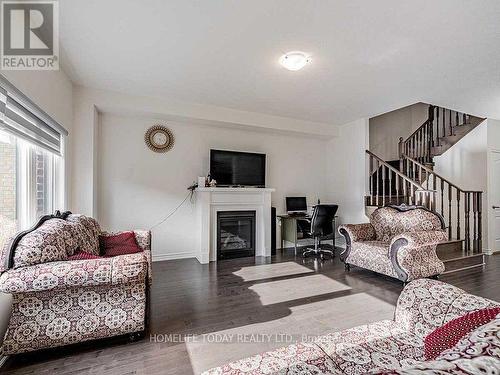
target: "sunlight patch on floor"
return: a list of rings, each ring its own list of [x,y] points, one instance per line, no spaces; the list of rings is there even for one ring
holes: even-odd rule
[[[282,263],[268,264],[260,265],[256,265],[247,267],[243,267],[239,270],[233,273],[233,274],[243,279],[243,281],[253,281],[272,278],[287,276],[292,276],[296,274],[312,273],[314,271],[304,266],[298,264],[294,262],[284,262]]]
[[[185,343],[195,373],[199,373],[213,367],[219,366],[228,362],[243,358],[290,344],[289,340],[300,340],[305,335],[311,337],[323,335],[344,329],[381,320],[392,319],[395,307],[366,293],[359,293],[296,306],[288,308],[284,305],[281,317],[271,320],[244,325],[234,328],[197,336],[192,340]],[[252,338],[261,339],[261,342],[251,342]]]
[[[313,275],[301,276],[296,278],[283,280],[259,283],[248,288],[258,294],[263,305],[268,305],[306,298],[325,294],[348,290],[352,288],[342,283],[321,274],[315,274]]]

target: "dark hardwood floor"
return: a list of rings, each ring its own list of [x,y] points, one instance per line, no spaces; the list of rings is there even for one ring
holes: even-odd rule
[[[154,282],[151,293],[151,318],[150,333],[143,339],[131,343],[125,338],[116,338],[10,357],[0,372],[10,374],[190,374],[198,372],[195,363],[204,361],[212,347],[187,346],[184,337],[219,332],[234,332],[243,331],[248,327],[261,327],[279,330],[279,324],[296,325],[297,332],[304,326],[319,332],[332,322],[325,317],[329,306],[338,310],[349,308],[349,298],[359,296],[361,302],[380,301],[380,314],[385,316],[395,303],[402,288],[401,282],[356,267],[347,273],[338,258],[321,263],[311,258],[294,257],[293,251],[287,250],[269,259],[261,258],[248,258],[223,261],[202,266],[194,259],[158,262],[153,265]],[[486,266],[443,276],[441,279],[475,294],[500,301],[500,256],[491,256],[486,259]],[[234,346],[215,347],[217,355],[230,357]],[[379,321],[379,315],[368,321]],[[259,351],[267,350],[264,344]],[[246,346],[243,350],[255,350]],[[348,311],[343,314],[357,313]]]

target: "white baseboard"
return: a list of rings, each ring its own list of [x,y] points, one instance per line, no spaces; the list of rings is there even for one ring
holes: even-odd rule
[[[494,255],[500,253],[500,251],[499,250],[493,251],[490,249],[483,249],[483,254],[488,255]]]
[[[153,262],[171,260],[179,259],[192,258],[196,258],[196,253],[192,252],[182,252],[184,253],[179,253],[159,254],[153,254],[152,259]]]

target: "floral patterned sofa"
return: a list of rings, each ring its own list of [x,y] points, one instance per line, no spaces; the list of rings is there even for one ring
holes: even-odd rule
[[[346,250],[339,255],[349,271],[351,265],[357,266],[399,279],[405,283],[415,279],[436,276],[442,273],[445,269],[444,263],[437,257],[436,250],[437,244],[448,240],[448,236],[444,228],[444,219],[438,214],[422,207],[401,205],[402,206],[388,206],[376,209],[370,217],[370,223],[341,225],[338,232],[343,235],[346,241]]]
[[[290,375],[325,374],[342,374],[357,375],[369,373],[390,374],[495,374],[499,372],[479,371],[484,368],[500,370],[500,314],[492,322],[479,328],[464,338],[452,349],[446,351],[433,361],[424,361],[424,339],[427,334],[453,319],[472,311],[500,305],[496,302],[469,294],[458,288],[435,280],[419,279],[408,284],[398,299],[394,320],[387,320],[357,327],[319,337],[312,343],[299,343],[237,361],[206,371],[202,375],[237,375],[286,374]],[[437,370],[434,372],[419,371],[423,368]]]
[[[96,220],[85,216],[69,214],[63,217],[53,217],[38,224],[34,230],[24,234],[14,245],[6,244],[0,255],[0,291],[13,295],[12,313],[1,351],[4,354],[12,354],[65,345],[95,339],[126,334],[134,335],[145,330],[147,290],[151,280],[150,231],[134,231],[135,237],[142,252],[107,258],[76,260],[67,260],[78,251],[99,255],[99,235],[108,235],[102,232]]]

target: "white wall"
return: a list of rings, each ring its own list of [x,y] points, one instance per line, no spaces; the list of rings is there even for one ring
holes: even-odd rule
[[[365,151],[368,147],[369,133],[367,119],[361,119],[341,126],[339,130],[339,136],[334,138],[327,143],[327,181],[328,185],[327,198],[328,200],[339,204],[339,210],[338,214],[340,223],[359,223],[368,221],[365,212],[364,198],[366,186]]]
[[[484,121],[443,154],[434,158],[435,165],[433,170],[437,173],[448,179],[458,186],[465,190],[486,190],[486,175],[485,170],[487,155],[487,122]]]
[[[111,230],[149,228],[161,220],[184,199],[188,192],[186,188],[200,176],[206,175],[209,168],[208,161],[210,148],[216,148],[267,153],[267,186],[275,188],[276,192],[272,194],[272,204],[277,207],[278,213],[284,212],[284,197],[288,195],[306,195],[309,203],[315,203],[319,197],[323,203],[327,201],[326,157],[327,141],[316,138],[296,135],[272,134],[266,132],[235,129],[158,120],[108,114],[103,114],[99,117],[97,144],[98,163],[97,186],[97,216],[103,228]],[[196,248],[193,232],[196,227],[194,206],[188,201],[173,217],[153,231],[153,254],[156,259],[192,257]],[[155,123],[165,123],[175,134],[175,147],[167,154],[158,154],[149,150],[144,143],[144,132]]]
[[[70,176],[71,172],[71,143],[73,140],[72,128],[73,120],[73,84],[63,70],[53,71],[19,71],[3,70],[1,73],[13,84],[48,114],[68,130],[69,134],[65,147],[66,202],[69,208],[71,204],[71,191],[72,189]]]
[[[97,177],[96,172],[96,166],[99,162],[97,154],[96,140],[98,128],[97,113],[108,113],[148,119],[155,118],[170,122],[183,122],[200,125],[207,125],[230,129],[246,129],[271,135],[282,134],[293,134],[300,136],[323,138],[329,139],[337,134],[337,127],[333,125],[300,120],[217,107],[176,102],[162,98],[132,95],[102,90],[97,90],[76,86],[74,90],[74,111],[73,121],[74,125],[73,134],[78,141],[72,144],[72,166],[73,196],[72,207],[74,211],[93,216],[96,212],[97,197],[96,192]]]
[[[424,103],[417,103],[412,105],[374,117],[369,119],[369,150],[384,160],[395,160],[399,159],[398,148],[399,138],[403,136],[404,140],[408,137],[428,119],[428,109],[429,105]]]

